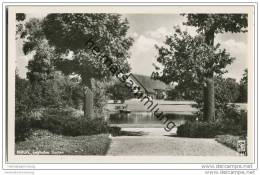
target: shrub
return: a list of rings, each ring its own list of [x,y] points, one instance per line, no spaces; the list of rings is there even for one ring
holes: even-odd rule
[[[107,122],[102,118],[97,118],[89,119],[91,118],[86,118],[82,115],[75,115],[75,109],[71,108],[62,109],[54,108],[50,108],[48,109],[40,109],[37,111],[30,112],[32,113],[26,117],[16,117],[16,140],[21,141],[25,140],[25,138],[29,136],[32,129],[44,129],[56,134],[68,136],[92,135],[96,134],[105,133],[110,133],[114,135],[119,135],[121,128],[117,127],[110,128]]]
[[[15,87],[15,141],[22,141],[26,139],[31,133],[30,134],[31,129],[30,122],[29,113],[36,103],[35,102],[31,100],[31,88],[30,83],[26,80],[19,77],[17,73],[16,72],[15,78],[16,76]]]
[[[40,118],[33,118],[31,121],[31,127],[37,129],[46,129],[54,133],[59,134],[70,136],[89,135],[104,133],[106,133],[109,131],[109,127],[107,123],[101,118],[93,118],[95,119],[86,118],[82,116],[76,116],[74,115],[75,111],[71,109],[49,109],[44,111]]]
[[[217,135],[227,134],[236,135],[244,135],[244,137],[247,133],[247,112],[245,111],[239,111],[237,110],[233,107],[229,107],[225,109],[224,110],[224,117],[213,122],[195,121],[188,121],[184,124],[179,126],[177,130],[177,135],[183,137],[194,137],[211,138],[216,136]]]
[[[27,137],[31,135],[31,124],[30,126],[31,122],[30,119],[27,117],[16,117],[15,120],[15,142],[22,141],[24,141]]]
[[[121,133],[121,128],[116,126],[111,127],[109,129],[109,133],[110,133],[114,136],[119,136]]]
[[[83,117],[78,120],[79,135],[90,135],[104,133],[108,133],[109,131],[109,127],[107,123],[101,118],[96,118],[92,119],[84,118]],[[67,129],[66,127],[63,129]],[[64,133],[66,133],[65,131]]]
[[[198,121],[199,122],[193,121],[188,121],[184,124],[179,126],[177,130],[177,135],[183,137],[192,137],[196,138],[200,137],[205,138],[209,138],[213,137],[218,134],[221,133],[219,129],[218,130],[219,126],[220,128],[219,123],[208,122],[204,122]]]
[[[20,78],[16,72],[15,79],[15,125],[15,140],[17,141],[24,140],[30,133],[31,128],[42,128],[42,122],[43,116],[47,116],[46,115],[46,110],[42,110],[47,107],[50,108],[54,106],[61,106],[72,105],[70,101],[72,95],[68,93],[74,90],[78,85],[78,83],[74,83],[67,77],[60,75],[56,74],[54,78],[47,81],[35,82],[31,82],[25,79]],[[52,108],[48,110],[53,114],[47,114],[48,115],[56,115]],[[68,112],[64,110],[60,110],[54,109],[58,112],[63,111]],[[60,113],[56,116],[65,115]],[[54,125],[51,127],[54,128],[58,126]]]
[[[224,117],[222,120],[223,126],[222,124],[223,130],[226,133],[234,135],[246,135],[247,131],[247,111],[242,110],[238,110],[237,111],[236,106],[233,105],[228,107],[224,110],[225,113]]]
[[[237,150],[237,145],[238,141],[240,138],[240,136],[224,135],[218,135],[215,140],[218,141],[218,142],[223,144],[235,150]]]

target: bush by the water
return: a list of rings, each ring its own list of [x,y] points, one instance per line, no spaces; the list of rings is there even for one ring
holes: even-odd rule
[[[184,124],[179,126],[177,130],[177,135],[181,137],[192,137],[211,138],[216,136],[217,135],[227,134],[236,135],[246,135],[247,131],[247,112],[245,111],[239,111],[233,108],[234,107],[230,107],[226,109],[225,110],[223,118],[211,122],[209,121],[188,121]]]
[[[213,137],[218,134],[220,134],[220,129],[219,131],[220,126],[219,123],[208,122],[194,121],[188,121],[184,124],[179,126],[177,130],[177,135],[182,137],[186,137],[199,138],[197,137],[208,138]]]
[[[111,128],[110,126],[109,133],[110,133],[114,136],[119,136],[121,133],[122,132],[120,127],[116,126],[112,126]]]
[[[102,119],[104,118],[96,118],[92,119],[81,116],[80,117],[76,117],[72,115],[70,111],[58,110],[50,110],[46,111],[44,116],[42,117],[40,121],[36,121],[37,124],[34,123],[34,128],[37,128],[46,129],[54,133],[59,134],[70,136],[89,135],[104,133],[106,133],[109,131],[109,127],[107,123]]]

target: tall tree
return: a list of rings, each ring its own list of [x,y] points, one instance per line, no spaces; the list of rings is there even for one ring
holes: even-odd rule
[[[33,100],[33,105],[35,108],[45,106],[43,107],[52,106],[72,106],[75,101],[80,97],[80,92],[78,93],[80,89],[79,83],[70,79],[69,77],[63,75],[57,71],[55,63],[62,55],[56,51],[55,47],[51,47],[46,39],[42,26],[42,20],[32,18],[25,22],[23,30],[20,36],[23,42],[23,51],[25,55],[32,54],[32,59],[29,60],[27,67],[28,68],[27,77],[29,80],[30,90],[31,92],[30,97],[32,102]]]
[[[173,82],[177,82],[179,88],[190,89],[191,95],[195,101],[199,101],[198,97],[200,98],[201,91],[203,85],[206,84],[208,78],[213,73],[220,76],[226,72],[225,68],[227,64],[231,64],[234,59],[227,53],[225,49],[221,50],[219,43],[215,46],[209,45],[204,42],[204,37],[200,35],[194,37],[190,36],[187,32],[183,32],[178,28],[176,28],[174,35],[166,37],[165,45],[160,47],[156,46],[158,50],[158,55],[157,61],[162,64],[163,68],[161,72],[157,74],[161,80],[167,83]],[[204,117],[204,121],[208,119]]]
[[[238,33],[239,32],[246,32],[247,24],[248,26],[247,14],[189,14],[185,15],[187,17],[187,21],[185,24],[189,26],[193,26],[198,28],[197,31],[205,36],[205,43],[211,46],[214,46],[214,42],[215,34],[226,32]],[[213,78],[214,76],[214,72],[212,71],[207,75],[206,79],[206,83],[204,89],[204,118],[206,118],[210,120],[214,120],[215,118],[215,103],[214,86],[214,82]],[[213,62],[208,65],[213,68]]]
[[[110,76],[111,74],[108,67],[102,63],[99,59],[101,55],[105,55],[111,59],[114,66],[121,70],[129,71],[129,65],[127,61],[129,57],[128,51],[133,42],[132,38],[127,36],[127,32],[129,28],[127,19],[122,19],[120,15],[116,14],[82,14],[77,13],[71,14],[65,13],[67,14],[49,14],[44,20],[43,26],[44,32],[50,44],[54,46],[60,53],[70,55],[69,59],[65,57],[59,59],[58,67],[65,73],[70,74],[76,74],[80,75],[83,84],[85,88],[84,95],[84,112],[85,116],[93,117],[93,97],[91,80],[93,79],[101,80]]]
[[[20,36],[23,41],[23,51],[25,55],[27,55],[31,53],[33,55],[33,59],[29,60],[27,67],[28,68],[27,77],[30,81],[33,84],[38,83],[45,80],[53,78],[55,69],[55,62],[61,55],[57,52],[56,52],[55,48],[50,46],[44,34],[42,26],[42,20],[36,19],[37,18],[32,18],[27,22],[23,25],[25,26],[23,32]]]

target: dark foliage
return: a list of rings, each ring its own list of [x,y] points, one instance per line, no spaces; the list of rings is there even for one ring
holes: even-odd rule
[[[27,16],[23,13],[16,13],[16,20],[19,21],[24,21],[26,17]]]
[[[127,73],[130,69],[128,61],[129,55],[128,49],[132,46],[133,40],[132,38],[127,36],[127,32],[129,28],[128,21],[118,14],[108,14],[100,13],[96,14],[86,13],[61,13],[59,14],[48,14],[43,21],[42,28],[49,44],[54,47],[57,52],[63,55],[68,55],[69,51],[72,54],[71,59],[65,57],[61,57],[56,61],[57,68],[67,74],[76,74],[80,76],[85,89],[84,108],[84,115],[87,117],[94,117],[93,102],[93,95],[91,87],[91,79],[101,80],[102,81],[108,78],[112,75],[111,70],[105,63],[104,65],[102,58],[105,56],[110,58],[114,67],[118,70],[122,70]]]
[[[109,132],[109,127],[107,123],[101,118],[96,118],[92,119],[83,117],[74,117],[71,110],[61,109],[55,109],[57,108],[52,109],[48,108],[50,109],[44,111],[42,117],[41,117],[37,119],[32,119],[31,123],[31,127],[35,129],[46,129],[54,133],[69,136],[90,135],[96,134],[105,133]]]
[[[185,137],[192,137],[198,138],[196,137],[209,138],[213,137],[216,135],[221,134],[218,132],[220,132],[218,128],[220,127],[219,123],[210,122],[196,121],[187,121],[186,123],[178,127],[177,134],[178,136]]]
[[[32,94],[31,93],[31,88],[30,84],[27,80],[21,79],[16,73],[15,90],[15,141],[19,141],[23,140],[30,135],[31,128],[30,127],[30,120],[28,117],[30,111],[34,108],[36,104],[34,103]]]
[[[42,108],[58,108],[68,106],[78,107],[77,100],[83,97],[78,93],[79,89],[78,88],[78,84],[63,76],[59,74],[53,77],[55,78],[44,81],[40,81],[31,83],[29,80],[23,79],[16,75],[15,90],[15,134],[16,140],[24,140],[26,136],[30,135],[30,129],[32,123],[31,119],[33,111],[38,111]]]
[[[128,51],[134,40],[126,35],[129,28],[128,21],[122,18],[122,16],[117,14],[108,14],[70,13],[60,14],[48,14],[43,23],[42,28],[49,43],[56,48],[59,52],[67,54],[70,49],[73,54],[72,59],[61,58],[59,61],[59,69],[68,74],[75,73],[81,76],[83,82],[85,83],[92,78],[99,79],[99,80],[110,75],[109,69],[100,60],[100,53],[109,56],[117,67],[123,70],[129,70],[129,64],[126,62],[129,55]],[[91,47],[95,46],[95,48]]]
[[[121,100],[122,104],[125,100],[132,98],[130,97],[133,97],[133,95],[129,89],[130,88],[126,87],[125,83],[117,82],[115,84],[110,86],[107,91],[109,94],[111,99],[116,100],[114,101],[119,100]]]
[[[177,131],[177,135],[181,137],[192,137],[211,138],[216,136],[217,135],[229,134],[234,135],[247,135],[247,112],[243,110],[239,111],[233,107],[227,107],[224,111],[222,118],[214,122],[194,121],[188,121],[184,124],[179,126]]]
[[[16,39],[20,38],[18,37],[23,37],[25,33],[24,21],[26,17],[27,16],[23,13],[16,13]]]
[[[247,32],[248,20],[248,15],[246,14],[188,14],[184,16],[188,17],[187,18],[187,23],[186,21],[185,25],[197,27],[197,31],[199,32],[203,32],[207,31],[214,30],[214,33],[219,33],[230,32],[234,33],[243,32]]]
[[[121,133],[122,132],[120,127],[115,126],[111,126],[113,127],[110,127],[109,132],[114,136],[119,136]]]
[[[31,122],[30,118],[22,116],[23,117],[16,117],[15,120],[15,142],[22,141],[23,141],[31,135],[31,130],[32,132],[31,126]]]
[[[240,90],[240,94],[238,99],[237,102],[244,103],[248,102],[247,101],[248,95],[248,71],[247,68],[244,72],[242,79],[240,80],[240,84],[239,86]]]
[[[239,97],[240,94],[239,85],[235,80],[235,79],[228,78],[224,78],[220,76],[214,78],[214,82],[215,86],[214,85],[215,97],[215,103],[216,119],[223,118],[224,114],[224,111],[227,107],[229,103],[235,103]],[[195,101],[196,101],[197,104],[193,106],[199,109],[198,115],[202,118],[202,113],[204,105],[203,97],[203,87],[201,86],[197,89],[191,89],[190,87],[190,94],[191,94],[195,95],[190,98]]]

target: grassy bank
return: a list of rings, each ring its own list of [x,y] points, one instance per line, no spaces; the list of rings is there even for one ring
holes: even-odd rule
[[[79,136],[75,137],[69,136],[57,135],[49,132],[45,130],[38,130],[33,133],[34,134],[25,141],[20,142],[16,143],[15,150],[16,148],[16,154],[41,154],[46,155],[50,154],[67,155],[105,155],[109,147],[110,143],[109,134],[103,134],[87,136]]]

